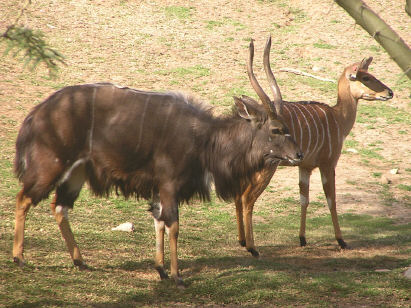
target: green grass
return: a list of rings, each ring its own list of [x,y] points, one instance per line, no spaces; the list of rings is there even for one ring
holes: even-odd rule
[[[336,46],[329,44],[323,41],[319,41],[321,42],[314,43],[313,45],[315,48],[324,49],[335,49],[336,47]]]
[[[175,18],[180,20],[182,21],[189,20],[192,16],[192,12],[194,9],[193,7],[173,6],[169,6],[164,8],[165,13],[168,18],[173,19]]]
[[[196,2],[108,1],[105,6],[93,1],[33,2],[22,21],[45,32],[54,47],[67,57],[68,65],[61,67],[61,74],[53,80],[40,65],[35,72],[23,71],[20,63],[9,57],[3,58],[0,64],[0,252],[0,307],[315,307],[408,307],[410,283],[401,273],[411,265],[410,224],[396,211],[410,209],[410,186],[407,180],[411,174],[406,152],[386,154],[383,147],[398,146],[379,136],[372,143],[359,141],[361,129],[373,128],[375,133],[390,130],[405,140],[410,131],[409,94],[410,83],[386,57],[378,57],[382,50],[366,41],[361,31],[350,31],[348,43],[344,30],[352,28],[352,19],[341,18],[336,10],[319,20],[310,17],[322,10],[321,4],[293,7],[285,0],[230,3],[215,11],[215,2]],[[345,65],[358,58],[358,51],[375,52],[380,67],[372,71],[395,91],[395,98],[388,102],[360,102],[358,115],[360,128],[345,141],[345,148],[356,148],[360,155],[343,155],[338,166],[352,170],[349,177],[337,173],[337,196],[340,224],[344,238],[352,249],[343,251],[338,248],[329,212],[319,179],[313,180],[307,217],[307,247],[300,248],[298,236],[300,213],[298,175],[292,179],[287,167],[281,167],[264,193],[256,202],[253,214],[255,242],[261,258],[255,259],[238,243],[234,202],[223,202],[212,196],[211,202],[201,203],[195,200],[180,207],[179,266],[187,288],[178,290],[172,281],[161,281],[154,269],[155,237],[153,225],[146,201],[125,200],[121,197],[95,198],[85,186],[69,215],[74,235],[91,271],[79,271],[72,263],[49,206],[52,196],[30,210],[27,217],[25,249],[26,267],[18,268],[12,261],[15,196],[21,188],[13,173],[14,146],[18,129],[30,109],[62,86],[84,82],[108,81],[144,90],[181,90],[213,104],[220,113],[229,112],[233,104],[232,95],[246,95],[257,98],[248,80],[246,66],[250,37],[256,40],[255,71],[263,88],[270,94],[262,67],[262,52],[268,31],[273,35],[272,66],[284,96],[294,97],[335,102],[337,88],[335,84],[283,73],[277,74],[278,68],[292,66],[305,71],[313,62],[325,69],[330,78],[337,76]],[[377,178],[392,167],[393,161],[398,162],[400,182],[389,185],[379,185]],[[20,4],[14,0],[0,1],[0,16],[4,12],[19,13]],[[110,229],[127,221],[134,222],[136,233],[115,232]],[[168,240],[166,240],[166,268],[170,267]],[[319,29],[311,34],[306,29]],[[393,23],[401,19],[394,15]],[[375,272],[386,268],[390,272]]]
[[[401,184],[400,185],[399,183],[398,188],[405,191],[411,191],[411,185]]]
[[[411,114],[402,109],[397,108],[390,106],[386,104],[376,102],[371,104],[359,104],[358,109],[359,111],[357,117],[357,123],[376,123],[378,118],[383,119],[389,124],[407,124],[411,123]]]

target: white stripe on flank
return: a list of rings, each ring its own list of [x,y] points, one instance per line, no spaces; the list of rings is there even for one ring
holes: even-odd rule
[[[297,109],[302,115],[307,125],[309,137],[308,140],[307,147],[304,151],[303,149],[303,153],[308,153],[310,147],[311,141],[311,132],[309,124],[307,119],[305,115],[301,109],[302,104],[298,104],[297,106],[296,104]],[[302,149],[302,146],[301,147]]]
[[[293,111],[293,112],[297,120],[298,125],[300,129],[300,133],[299,140],[300,149],[302,150],[302,146],[303,134],[302,127],[296,112],[295,113],[294,107],[297,108],[298,109],[297,107],[292,104],[288,105],[293,108],[290,109]],[[297,138],[295,138],[294,139],[297,143]]]
[[[316,129],[316,142],[314,147],[312,151],[312,154],[314,154],[316,153],[319,140],[319,131],[318,127],[317,122],[312,113],[310,112],[308,107],[310,107],[311,111],[312,109],[315,115],[316,113],[311,104],[308,104],[306,108],[307,111],[310,115],[312,119]]]
[[[318,142],[318,138],[316,138],[316,142],[315,146],[310,153],[310,149],[312,137],[310,122],[309,124],[307,119],[306,119],[308,127],[309,133],[309,144],[307,150],[305,154],[306,158],[308,158],[308,156],[314,152],[315,148],[316,147]],[[313,118],[312,114],[311,114],[306,106],[307,105],[301,104],[300,106],[304,108],[307,111],[311,118],[316,128],[317,136],[318,134],[318,130],[317,125],[314,118]]]
[[[317,118],[319,123],[321,124],[321,129],[320,131],[322,136],[321,141],[321,142],[320,146],[319,146],[317,151],[321,151],[322,148],[324,144],[325,136],[325,129],[320,117],[318,114],[318,113],[317,109],[313,108],[318,105],[311,105]]]
[[[164,135],[167,129],[169,119],[172,112],[172,111],[174,104],[169,104],[169,109],[168,107],[167,114],[165,120],[163,120],[164,125],[161,133],[161,137],[159,139],[159,143],[160,145],[163,140]]]
[[[293,139],[296,140],[295,136],[295,132],[294,121],[292,115],[292,113],[290,111],[288,106],[286,105],[288,104],[285,104],[283,105],[285,109],[286,109],[290,116],[291,123],[292,129],[291,127],[291,132],[293,136]],[[289,128],[290,130],[290,127]]]
[[[89,153],[93,152],[92,151],[92,147],[94,128],[94,124],[95,118],[94,114],[95,110],[95,101],[97,88],[95,87],[94,86],[93,90],[91,106],[91,123],[89,141]]]
[[[326,121],[327,129],[328,138],[329,142],[329,154],[328,158],[330,158],[332,154],[332,147],[331,140],[330,129],[328,121],[328,117],[327,116],[326,111],[321,108],[322,106],[319,105],[320,110],[324,113]]]
[[[147,108],[150,99],[150,95],[147,95],[147,99],[145,100],[143,112],[141,119],[139,134],[139,137],[138,142],[136,148],[137,151],[139,149],[142,138],[143,130],[144,121]]]

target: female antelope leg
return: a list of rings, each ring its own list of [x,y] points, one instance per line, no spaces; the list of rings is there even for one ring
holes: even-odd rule
[[[78,266],[81,269],[86,269],[87,267],[82,257],[69,224],[68,217],[68,207],[57,204],[58,197],[56,192],[56,196],[51,204],[51,209],[54,216],[56,220],[62,235],[66,243],[69,252],[73,261],[74,265]]]
[[[24,195],[24,188],[17,194],[16,201],[15,224],[15,228],[13,248],[13,256],[14,262],[21,266],[25,265],[24,264],[23,252],[24,246],[24,233],[26,216],[32,204],[32,199]]]
[[[310,178],[312,170],[299,167],[299,177],[300,199],[301,210],[300,225],[300,229],[299,233],[300,243],[301,246],[306,246],[306,239],[305,235],[306,225],[306,218],[307,210],[309,203],[309,186]]]
[[[343,239],[341,231],[339,226],[336,205],[335,179],[335,169],[333,168],[320,167],[321,177],[324,191],[330,211],[335,233],[335,237],[340,247],[343,249],[347,247],[347,245]]]
[[[252,181],[246,189],[241,196],[241,201],[243,209],[242,211],[243,215],[244,231],[245,234],[246,248],[254,257],[258,257],[259,255],[258,251],[255,248],[253,235],[252,216],[253,208],[256,201],[261,194],[269,183],[278,165],[274,164],[269,168],[264,169],[260,172],[255,173],[252,179]],[[241,231],[238,235],[241,236]]]
[[[238,240],[241,246],[244,247],[246,246],[245,232],[244,230],[243,211],[243,207],[241,199],[241,195],[237,195],[235,198],[236,214],[237,222],[238,236]]]

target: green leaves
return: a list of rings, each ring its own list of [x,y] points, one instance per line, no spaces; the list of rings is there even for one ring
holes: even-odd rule
[[[28,67],[30,70],[34,70],[38,65],[40,63],[44,63],[48,69],[51,76],[55,75],[58,70],[58,63],[65,64],[64,57],[61,53],[50,47],[44,39],[44,34],[38,30],[33,30],[29,28],[13,25],[8,27],[6,31],[0,36],[0,42],[3,41],[8,45],[3,55],[8,55],[11,51],[14,58],[22,55],[22,60],[24,63],[24,67]]]

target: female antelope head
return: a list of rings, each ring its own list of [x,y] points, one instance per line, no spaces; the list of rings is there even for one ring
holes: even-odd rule
[[[368,66],[372,61],[373,57],[365,58],[359,63],[356,63],[346,68],[341,78],[345,78],[349,84],[351,94],[355,99],[374,100],[380,100],[385,101],[393,97],[393,91],[372,75],[368,71]]]

